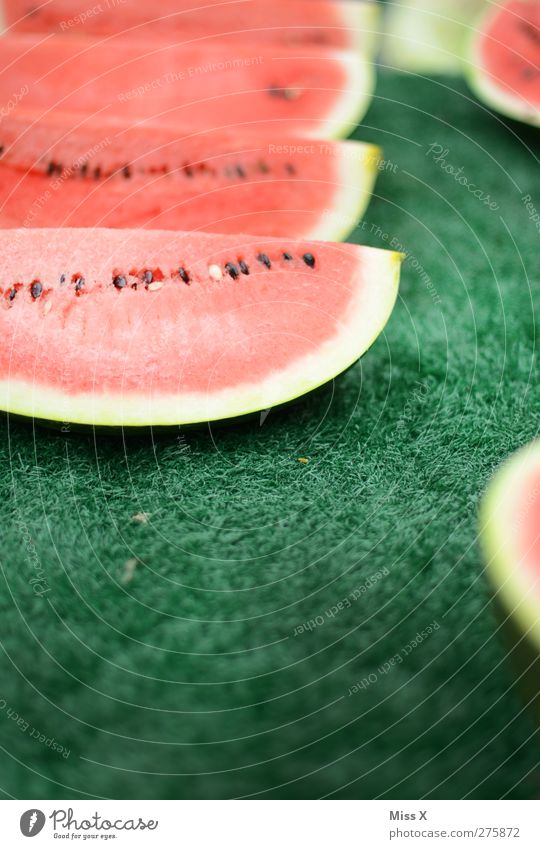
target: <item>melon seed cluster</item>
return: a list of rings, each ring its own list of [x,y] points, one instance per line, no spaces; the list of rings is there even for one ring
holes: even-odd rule
[[[133,269],[127,275],[114,272],[111,277],[112,286],[119,291],[129,286],[133,289],[137,289],[140,282],[147,291],[159,291],[162,287],[166,276],[159,268],[155,269],[146,268],[140,271]],[[217,282],[227,275],[233,280],[239,279],[241,275],[249,276],[251,272],[250,267],[244,259],[238,259],[234,262],[228,261],[224,263],[223,268],[217,264],[208,265],[208,277],[212,280]],[[17,283],[5,290],[0,290],[8,305],[12,305],[18,293],[27,288],[33,301],[37,301],[45,291],[42,282],[38,279],[34,279],[26,288],[24,284]],[[180,266],[168,275],[170,279],[179,279],[188,286],[192,283],[192,275],[184,266]],[[82,294],[86,285],[85,278],[79,273],[72,275],[71,282],[74,291],[77,296]],[[269,270],[273,267],[272,261],[266,253],[257,253],[256,260],[260,265]],[[314,269],[316,265],[316,257],[310,252],[306,252],[301,255],[301,260],[309,268]],[[293,262],[294,257],[289,251],[283,251],[276,262],[280,260],[286,263]],[[66,274],[61,274],[59,280],[60,288],[66,284],[67,278]],[[128,284],[128,277],[137,278],[133,283]]]
[[[176,167],[165,164],[158,166],[135,166],[127,162],[114,170],[100,165],[95,165],[91,168],[88,162],[74,163],[66,167],[60,162],[50,159],[43,168],[47,177],[59,176],[64,179],[77,178],[92,179],[96,181],[107,179],[111,177],[121,177],[128,180],[136,176],[149,176],[166,175],[179,176],[192,180],[200,176],[223,177],[233,180],[239,179],[246,180],[251,176],[265,176],[271,179],[281,176],[281,170],[288,177],[296,176],[297,170],[292,161],[272,166],[266,159],[258,159],[253,162],[246,160],[219,168],[212,164],[207,160],[202,160],[195,163],[184,162]],[[0,144],[0,158],[5,150],[5,146]]]

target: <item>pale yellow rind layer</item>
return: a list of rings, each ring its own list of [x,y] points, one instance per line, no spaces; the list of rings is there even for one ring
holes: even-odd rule
[[[375,75],[373,63],[367,55],[361,52],[347,51],[331,51],[336,59],[344,69],[346,77],[343,89],[332,110],[323,121],[319,122],[319,127],[308,135],[318,138],[344,138],[351,134],[364,117],[372,100],[375,84]]]
[[[118,394],[85,393],[69,396],[53,388],[16,381],[0,381],[0,408],[12,413],[47,420],[92,425],[135,426],[189,424],[220,420],[246,415],[291,401],[325,384],[356,362],[380,334],[390,316],[397,297],[402,254],[363,247],[358,278],[350,281],[352,296],[349,308],[336,334],[326,340],[317,351],[294,362],[287,368],[256,384],[246,383],[210,394],[189,392],[150,398],[141,393]]]
[[[377,177],[379,164],[382,158],[382,150],[374,145],[357,142],[341,142],[338,148],[333,148],[323,141],[313,143],[322,151],[328,146],[329,156],[337,157],[337,185],[331,208],[324,210],[318,223],[305,237],[308,240],[343,241],[360,222],[369,204]]]
[[[357,50],[368,56],[373,56],[377,49],[380,38],[381,17],[379,4],[374,0],[339,0],[336,4],[340,11],[344,25],[349,29],[354,43],[352,48]]]
[[[527,635],[540,652],[540,581],[536,582],[525,562],[527,552],[520,551],[509,521],[516,508],[516,499],[523,496],[525,484],[530,480],[531,469],[540,468],[540,440],[521,449],[501,467],[489,485],[481,507],[480,520],[481,537],[487,564],[487,570],[498,599],[517,624],[521,632]]]

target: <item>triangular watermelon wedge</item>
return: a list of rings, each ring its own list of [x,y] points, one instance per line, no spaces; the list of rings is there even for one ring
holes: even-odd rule
[[[1,230],[0,305],[0,409],[41,419],[96,425],[162,425],[196,423],[240,416],[288,402],[328,382],[355,362],[379,335],[390,315],[397,296],[401,254],[353,245],[238,236],[131,230],[31,230]]]

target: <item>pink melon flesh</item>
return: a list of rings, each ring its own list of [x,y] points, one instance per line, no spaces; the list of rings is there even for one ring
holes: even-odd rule
[[[534,122],[540,120],[540,3],[527,0],[511,0],[491,8],[484,28],[477,39],[474,62],[478,67],[475,74],[480,85],[485,77],[485,96],[502,110],[517,117]]]
[[[9,113],[16,116],[20,110],[37,109],[44,115],[67,111],[104,120],[108,118],[135,122],[146,119],[172,124],[207,129],[222,127],[256,126],[324,136],[348,131],[366,109],[371,93],[371,73],[365,59],[360,55],[312,46],[302,51],[263,45],[251,46],[236,45],[234,51],[220,41],[205,47],[194,42],[183,45],[149,41],[139,42],[112,37],[104,40],[49,36],[13,35],[2,38],[3,72],[0,76],[0,102],[10,104]]]
[[[321,0],[272,0],[230,0],[226,3],[210,3],[206,0],[163,0],[158,4],[144,0],[93,7],[85,0],[54,0],[33,6],[26,0],[5,0],[7,22],[12,31],[53,32],[104,36],[117,33],[141,37],[148,33],[152,36],[195,38],[232,34],[245,42],[276,41],[287,45],[308,44],[346,48],[357,48],[362,42],[362,33],[354,29],[354,23],[359,27],[370,13],[372,4],[355,0],[345,2]]]
[[[523,554],[523,565],[529,570],[532,580],[539,581],[538,590],[540,596],[540,467],[531,469],[523,482],[523,491],[518,495],[510,525],[516,529],[516,546]]]
[[[173,131],[146,123],[133,127],[117,121],[82,121],[76,116],[48,116],[39,120],[34,112],[7,117],[0,125],[1,162],[0,169],[0,225],[4,227],[90,227],[139,227],[155,229],[200,229],[217,232],[238,232],[304,238],[340,239],[357,224],[368,202],[377,171],[379,151],[375,146],[353,142],[320,142],[311,138],[279,136],[266,138],[229,129],[206,132]]]
[[[0,408],[41,418],[96,424],[148,425],[195,422],[240,415],[288,401],[330,380],[358,359],[382,330],[396,299],[401,256],[367,247],[278,239],[155,231],[65,230],[5,230],[0,233],[1,266],[0,271]]]

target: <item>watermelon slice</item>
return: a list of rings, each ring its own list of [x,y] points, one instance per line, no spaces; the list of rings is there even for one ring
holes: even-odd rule
[[[58,229],[38,230],[0,230],[2,261],[0,272],[0,409],[48,420],[98,425],[161,425],[195,423],[244,415],[295,399],[340,374],[362,355],[386,325],[397,295],[401,254],[372,248],[319,242],[159,231]]]
[[[94,8],[85,0],[55,0],[31,6],[27,0],[5,0],[7,22],[12,31],[41,32],[53,32],[104,36],[119,33],[132,37],[157,37],[189,39],[229,35],[244,42],[269,41],[291,46],[306,44],[353,49],[365,49],[370,47],[377,29],[378,5],[370,0],[279,0],[232,0],[218,4],[200,0],[163,0],[158,4],[144,0],[135,2],[102,4]]]
[[[471,86],[480,98],[495,110],[521,121],[540,127],[540,2],[536,0],[507,0],[490,6],[489,11],[479,25],[471,44],[467,69]]]
[[[497,473],[490,485],[483,503],[481,515],[481,530],[489,576],[494,587],[499,604],[515,625],[515,630],[535,646],[536,651],[540,653],[540,441],[536,441],[517,452]]]
[[[230,45],[215,41],[211,47],[190,43],[181,45],[160,41],[137,42],[113,37],[105,40],[17,35],[2,39],[3,72],[0,76],[0,102],[10,104],[9,113],[15,115],[21,109],[39,109],[44,115],[60,111],[135,122],[144,119],[204,129],[221,127],[262,126],[283,132],[305,133],[321,137],[346,135],[354,128],[367,109],[373,88],[372,65],[359,53],[331,50],[313,46],[299,50],[257,44],[249,47],[237,44],[232,53]]]
[[[200,229],[217,232],[240,232],[297,238],[341,240],[356,226],[368,203],[380,159],[380,150],[374,146],[355,142],[320,141],[304,137],[263,137],[227,129],[206,132],[172,131],[147,122],[133,127],[117,121],[80,121],[80,117],[48,116],[38,121],[34,113],[6,117],[0,125],[0,144],[3,151],[0,168],[0,227],[100,226],[163,229]]]
[[[424,74],[455,74],[461,71],[463,56],[463,45],[469,30],[486,4],[486,0],[400,0],[400,3],[388,3],[383,38],[383,61],[392,67],[405,69]]]

